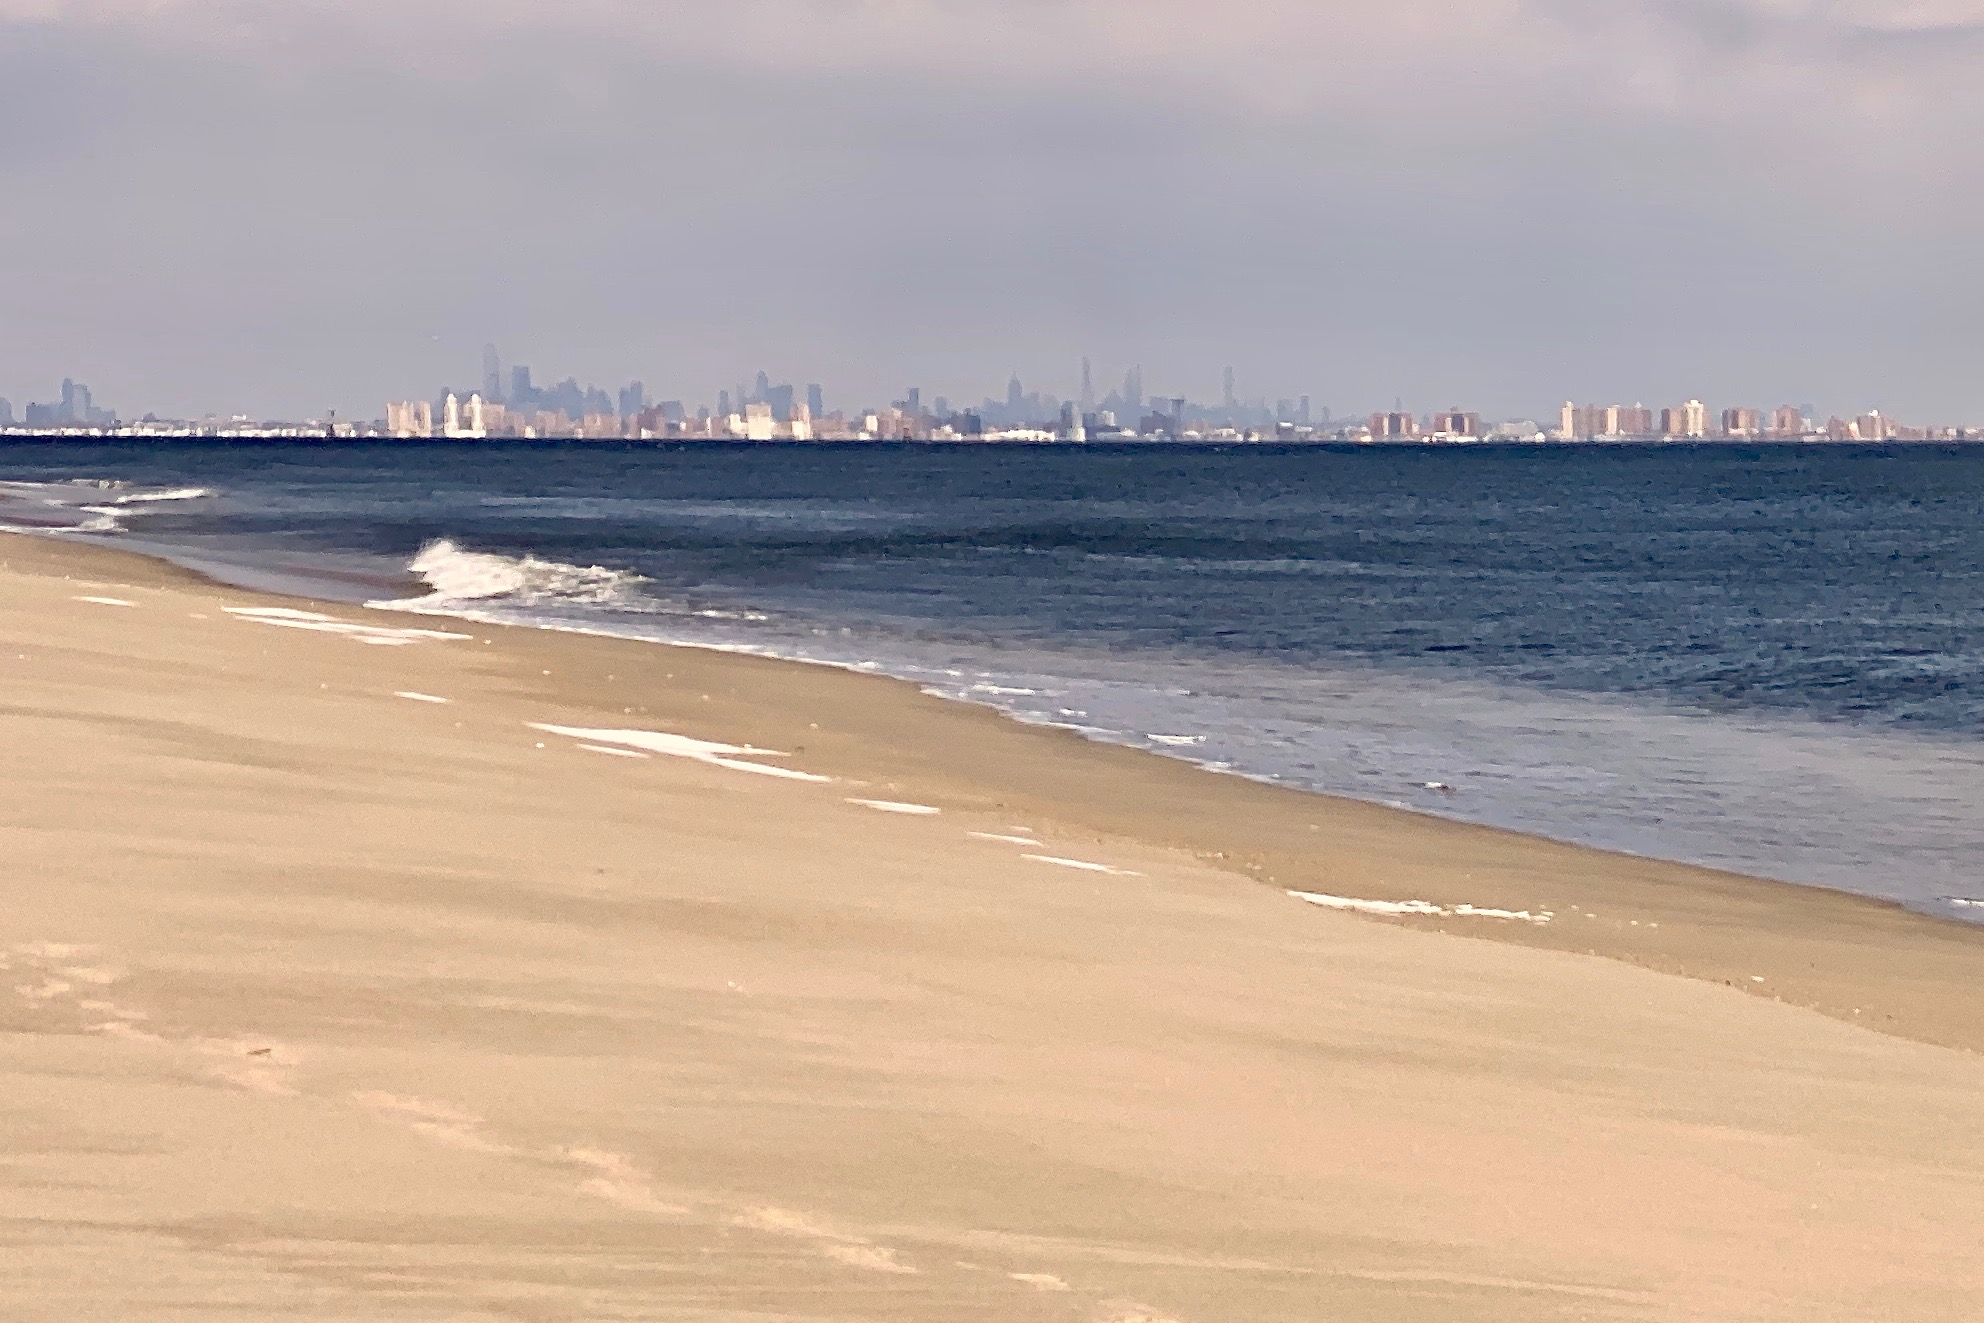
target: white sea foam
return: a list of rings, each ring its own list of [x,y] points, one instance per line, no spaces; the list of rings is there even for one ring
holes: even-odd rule
[[[1536,913],[1476,906],[1468,904],[1447,907],[1417,900],[1400,902],[1371,900],[1289,890],[1291,897],[1326,908],[1385,917],[1476,917],[1527,922],[1540,925],[1549,923],[1554,916],[1549,912]]]
[[[857,798],[850,798],[845,802],[879,811],[889,813],[916,816],[935,816],[941,812],[940,808],[909,803]]]
[[[1207,738],[1201,735],[1150,734],[1146,737],[1156,744],[1172,747],[1185,747],[1203,745]]]
[[[446,698],[413,691],[396,691],[394,696],[403,699],[431,704],[447,704],[452,701]]]
[[[99,533],[123,533],[125,519],[145,513],[145,508],[168,502],[202,499],[213,494],[206,488],[143,489],[118,481],[76,480],[64,482],[0,482],[0,507],[29,508],[35,512],[34,523],[45,525],[53,518],[54,527],[74,532]],[[26,531],[48,531],[45,527]]]
[[[136,603],[123,599],[99,596],[78,596],[74,600],[81,602],[114,607],[135,607]]]
[[[445,612],[451,605],[505,599],[518,604],[563,603],[581,605],[627,605],[634,588],[647,581],[637,574],[595,566],[578,566],[526,556],[519,557],[467,551],[445,538],[425,545],[408,567],[431,587],[428,597],[372,604],[381,607]]]
[[[731,770],[812,783],[827,783],[833,779],[788,768],[743,761],[747,757],[789,757],[784,752],[699,740],[671,733],[625,729],[572,728],[540,723],[528,723],[531,729],[564,736],[588,743],[624,746],[666,756],[679,757]]]
[[[227,613],[246,620],[275,626],[344,636],[361,643],[384,646],[405,646],[433,640],[465,640],[473,636],[433,630],[381,627],[344,621],[324,614],[290,608],[245,608],[227,607]]]
[[[1135,877],[1142,875],[1133,871],[1116,868],[1112,866],[1069,858],[1036,854],[1027,854],[1022,856],[1026,859],[1062,867],[1117,876]]]
[[[208,488],[189,487],[150,491],[140,491],[118,496],[114,501],[115,505],[125,506],[202,499],[209,497],[213,494]]]
[[[1946,899],[1950,905],[1962,908],[1984,908],[1984,898],[1956,897],[1950,897]]]

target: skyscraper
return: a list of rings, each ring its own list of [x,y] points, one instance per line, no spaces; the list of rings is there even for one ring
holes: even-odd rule
[[[524,365],[517,365],[512,367],[510,374],[510,390],[507,403],[520,406],[536,403],[536,391],[532,383],[530,366]]]
[[[647,396],[644,383],[636,380],[621,389],[618,395],[618,415],[623,418],[635,417],[647,408]]]
[[[1006,401],[1008,410],[1016,414],[1022,407],[1024,398],[1022,384],[1016,372],[1009,381]]]
[[[1080,408],[1085,413],[1094,411],[1096,403],[1090,358],[1084,356],[1082,361]]]
[[[817,383],[807,385],[807,405],[811,418],[816,419],[824,417],[825,413],[823,387]]]
[[[487,343],[483,352],[483,387],[482,394],[485,399],[492,402],[500,402],[504,399],[503,392],[501,362],[496,346],[492,343]]]

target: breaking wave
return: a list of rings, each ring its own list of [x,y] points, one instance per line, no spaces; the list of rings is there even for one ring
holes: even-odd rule
[[[466,550],[444,538],[424,545],[407,567],[432,589],[426,597],[380,605],[444,610],[451,604],[504,602],[515,605],[557,604],[642,609],[638,588],[648,580],[636,573],[597,566],[579,566],[527,556],[510,556]]]
[[[0,515],[33,527],[91,533],[116,533],[125,531],[125,520],[147,512],[149,506],[210,498],[216,493],[205,487],[147,488],[116,480],[78,479],[58,482],[0,481]]]

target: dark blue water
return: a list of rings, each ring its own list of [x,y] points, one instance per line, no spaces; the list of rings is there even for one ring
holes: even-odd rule
[[[1948,897],[1984,896],[1984,449],[1927,447],[1294,448],[806,446],[218,445],[0,445],[0,480],[42,485],[108,479],[125,487],[28,486],[0,495],[0,520],[75,523],[248,577],[276,573],[346,598],[396,598],[436,612],[569,625],[874,667],[968,699],[1241,772],[1545,833],[1901,898],[1949,914]],[[131,501],[184,487],[212,493],[199,499]],[[401,581],[423,548],[418,586]]]

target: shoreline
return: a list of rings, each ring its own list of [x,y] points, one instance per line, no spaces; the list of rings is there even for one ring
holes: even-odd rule
[[[0,720],[0,1192],[19,1269],[0,1282],[8,1319],[306,1317],[326,1323],[501,1317],[1000,1323],[1420,1323],[1959,1321],[1984,1312],[1984,1132],[1976,1125],[1984,945],[1970,929],[1856,898],[1618,856],[1207,773],[1184,762],[1030,726],[878,676],[638,642],[329,606],[229,588],[133,554],[24,537],[0,539]],[[1305,902],[1291,891],[1363,902],[1425,900],[1391,918]]]
[[[967,692],[950,692],[928,667],[809,655],[762,645],[664,636],[571,621],[506,619],[503,613],[476,609],[474,598],[451,598],[411,570],[401,570],[390,584],[383,574],[352,575],[326,568],[261,570],[251,566],[202,561],[191,554],[160,548],[138,550],[90,531],[72,539],[72,527],[52,527],[46,531],[7,530],[172,565],[218,586],[298,601],[469,622],[480,626],[536,630],[832,669],[859,676],[891,678],[926,695],[981,708],[1028,727],[1074,733],[1092,741],[1183,762],[1208,774],[1233,777],[1269,787],[1402,812],[1411,816],[1481,827],[1540,842],[1592,849],[1604,855],[1686,867],[1763,884],[1792,886],[1893,905],[1925,918],[1984,929],[1984,901],[1962,892],[1902,896],[1819,876],[1753,870],[1742,861],[1694,857],[1620,842],[1616,831],[1578,831],[1568,825],[1524,826],[1497,819],[1496,812],[1446,813],[1431,805],[1403,803],[1392,795],[1359,792],[1200,758],[1153,744],[1171,737],[1135,737],[1136,728],[1110,730],[1024,710]],[[1923,748],[1941,747],[1969,753],[1969,746],[1916,735]],[[338,596],[339,579],[369,591]],[[1655,709],[1662,715],[1691,720],[1702,714]],[[1774,716],[1759,716],[1743,729],[1762,729]],[[1584,815],[1589,823],[1606,820],[1602,810]],[[604,570],[610,576],[634,575],[634,570]],[[1399,786],[1422,784],[1409,778]]]
[[[903,747],[897,723],[847,734],[864,755],[879,752],[941,782],[957,800],[1054,812],[1072,828],[1177,850],[1250,885],[1359,903],[1341,907],[1373,921],[1602,958],[1739,990],[1915,1041],[1984,1053],[1984,979],[1962,980],[1927,971],[1936,993],[1925,999],[1898,976],[1922,955],[1984,974],[1984,925],[1849,891],[1611,850],[1273,782],[1148,749],[1096,740],[1066,726],[1024,722],[989,704],[927,693],[916,682],[852,666],[570,628],[506,624],[462,615],[336,602],[233,586],[158,555],[21,532],[0,541],[63,548],[111,573],[139,568],[260,603],[359,612],[387,623],[411,616],[502,634],[512,640],[567,638],[634,650],[626,670],[690,669],[715,677],[731,666],[757,690],[746,701],[765,704],[786,671],[835,678],[917,712],[918,747]],[[923,752],[958,732],[995,743],[1000,759],[977,772]],[[1381,909],[1398,904],[1550,915],[1548,923],[1486,922],[1463,913],[1385,915]],[[1350,836],[1352,847],[1317,850],[1309,832]],[[1131,792],[1165,797],[1162,810],[1128,803]],[[1052,791],[1028,793],[1023,782],[1044,771]],[[1769,953],[1749,949],[1749,938],[1786,947]],[[1976,988],[1950,1004],[1951,984]],[[1399,838],[1418,848],[1398,853]]]

